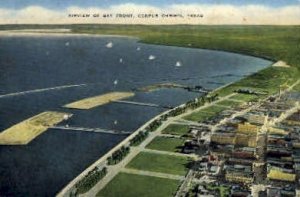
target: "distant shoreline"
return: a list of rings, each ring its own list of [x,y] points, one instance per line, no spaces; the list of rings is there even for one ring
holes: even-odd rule
[[[61,36],[59,37],[64,36],[77,37],[81,36],[90,37],[110,37],[129,38],[134,38],[138,39],[136,37],[121,35],[114,35],[98,34],[78,33],[73,33],[71,29],[23,29],[21,30],[0,30],[0,37],[5,37],[24,36],[32,37],[37,36],[37,37],[46,36],[54,36],[52,37]]]
[[[223,52],[227,53],[231,53],[258,58],[267,60],[272,62],[271,65],[279,60],[270,57],[244,53],[240,53],[239,51],[234,51],[217,49],[209,48],[202,47],[202,48],[187,46],[181,46],[165,44],[158,44],[145,41],[140,37],[136,36],[123,35],[111,34],[86,33],[78,33],[72,32],[72,29],[19,29],[17,30],[0,30],[0,38],[3,37],[16,37],[20,36],[25,37],[25,36],[30,37],[64,37],[62,36],[69,37],[88,37],[109,38],[126,38],[135,39],[139,42],[144,44],[165,46],[185,48],[194,49],[199,49],[215,51]]]

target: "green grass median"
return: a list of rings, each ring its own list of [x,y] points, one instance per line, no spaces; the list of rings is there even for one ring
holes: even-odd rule
[[[180,175],[184,176],[187,172],[188,170],[187,166],[190,160],[189,158],[182,156],[175,156],[162,154],[150,153],[146,152],[142,152],[136,156],[126,167],[126,168],[130,168],[139,170],[150,171],[169,174]]]
[[[160,136],[155,138],[149,143],[146,148],[151,149],[164,151],[175,152],[180,152],[181,148],[183,145],[185,140],[183,139],[178,138],[164,137],[160,137]]]
[[[179,185],[179,181],[175,180],[168,179],[149,176],[138,175],[125,173],[119,173],[116,177],[103,188],[97,195],[97,197],[131,197],[135,196],[144,197],[170,197],[174,196]]]
[[[179,136],[187,134],[189,131],[189,126],[185,125],[175,124],[171,124],[165,128],[162,132],[164,134],[181,135]]]

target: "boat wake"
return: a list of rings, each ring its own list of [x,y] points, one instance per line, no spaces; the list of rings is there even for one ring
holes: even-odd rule
[[[31,90],[18,92],[12,93],[1,95],[0,94],[0,99],[3,98],[18,96],[24,95],[28,94],[37,93],[48,91],[55,90],[67,89],[68,88],[79,87],[89,85],[87,84],[76,84],[74,85],[68,85],[52,87],[48,88],[38,89]]]

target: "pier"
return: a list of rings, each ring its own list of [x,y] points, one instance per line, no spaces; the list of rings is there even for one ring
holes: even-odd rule
[[[128,104],[143,106],[153,107],[162,108],[171,109],[174,107],[170,106],[166,106],[157,104],[149,103],[138,102],[125,100],[113,100],[115,101],[111,101],[115,103]]]
[[[121,131],[113,130],[98,128],[90,128],[78,127],[62,126],[54,126],[49,128],[52,129],[66,130],[73,131],[82,131],[91,132],[100,133],[115,134],[126,135],[130,135],[131,133],[132,132],[125,131]]]

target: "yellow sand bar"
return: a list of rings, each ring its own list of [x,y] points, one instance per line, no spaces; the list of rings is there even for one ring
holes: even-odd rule
[[[64,107],[68,108],[79,109],[90,109],[98,106],[103,105],[115,100],[118,100],[134,96],[134,93],[130,92],[112,92],[110,93],[109,93],[98,96],[87,98],[71,103],[64,106]]]
[[[25,145],[27,144],[34,139],[39,135],[46,131],[49,127],[53,126],[58,123],[69,117],[70,117],[71,114],[64,113],[58,112],[46,111],[28,119],[21,122],[7,129],[0,133],[0,144],[3,145]]]

